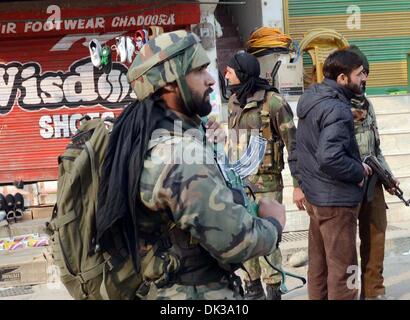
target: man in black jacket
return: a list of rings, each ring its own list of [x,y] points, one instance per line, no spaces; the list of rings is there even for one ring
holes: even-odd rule
[[[325,77],[323,83],[310,86],[300,99],[297,108],[299,120],[297,135],[297,157],[302,160],[296,165],[302,189],[305,194],[307,211],[310,217],[309,236],[309,252],[308,291],[310,299],[357,299],[357,291],[354,281],[349,281],[357,270],[356,237],[358,206],[362,199],[364,178],[370,173],[371,169],[361,162],[358,146],[355,139],[353,119],[350,107],[350,99],[356,94],[361,93],[366,76],[363,70],[363,61],[357,54],[344,50],[339,50],[329,55],[325,62],[323,69]]]

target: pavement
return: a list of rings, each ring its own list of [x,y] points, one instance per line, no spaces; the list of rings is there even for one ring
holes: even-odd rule
[[[384,270],[386,293],[389,297],[399,300],[410,300],[410,221],[406,222],[394,223],[389,224],[386,235],[386,244]],[[22,287],[0,288],[0,300],[73,300],[64,287],[57,279],[55,282],[45,284]],[[303,256],[302,252],[307,252],[307,231],[294,232],[284,233],[284,240],[281,245],[284,264],[284,268],[288,271],[306,277],[307,272],[307,268],[306,264],[300,267],[290,267],[289,262],[294,255]],[[308,300],[306,285],[302,288],[298,289],[283,296],[283,300]],[[301,283],[288,277],[287,284],[289,289]]]
[[[406,222],[390,223],[387,230],[386,235],[385,255],[384,264],[384,270],[383,274],[385,279],[384,283],[386,288],[386,295],[390,298],[396,300],[410,300],[410,221]],[[286,270],[306,277],[307,273],[307,265],[293,269],[289,264],[289,260],[296,252],[307,251],[307,239],[301,239],[303,240],[284,242],[281,246],[284,259],[284,266]],[[307,287],[298,289],[283,296],[283,300],[308,300]],[[290,278],[286,281],[289,289],[300,283]],[[358,286],[360,287],[360,276]],[[307,235],[308,232],[303,233]]]

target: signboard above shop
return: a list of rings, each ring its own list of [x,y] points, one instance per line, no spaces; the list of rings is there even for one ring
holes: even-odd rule
[[[17,37],[41,37],[65,34],[88,33],[101,33],[123,31],[127,31],[133,28],[137,29],[153,25],[165,27],[169,27],[195,24],[199,22],[200,11],[199,5],[194,3],[182,4],[167,4],[163,1],[159,1],[155,3],[128,5],[88,7],[89,8],[75,8],[72,4],[69,8],[61,7],[57,5],[50,5],[40,12],[26,11],[22,4],[21,11],[14,13],[0,13],[0,33],[1,39]],[[23,5],[27,7],[27,3]]]

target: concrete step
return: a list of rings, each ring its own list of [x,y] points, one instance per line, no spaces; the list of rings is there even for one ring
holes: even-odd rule
[[[405,95],[401,96],[374,96],[368,97],[372,103],[376,113],[376,115],[383,114],[392,114],[397,113],[397,114],[410,112],[410,95]]]
[[[381,133],[405,133],[409,131],[410,125],[410,112],[405,113],[387,114],[378,114],[377,119],[378,127]]]
[[[393,174],[399,178],[407,175],[410,174],[410,153],[408,154],[399,154],[393,155],[385,154],[385,158],[390,167],[393,172]]]
[[[380,134],[381,146],[382,153],[386,155],[393,154],[405,154],[410,153],[410,129],[408,132],[389,134],[386,133]]]

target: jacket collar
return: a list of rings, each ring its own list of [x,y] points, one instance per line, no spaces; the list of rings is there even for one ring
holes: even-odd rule
[[[351,90],[344,87],[340,85],[335,81],[327,78],[326,77],[323,81],[324,84],[330,87],[335,91],[337,92],[339,97],[347,103],[351,104],[350,103],[350,101],[355,95]]]
[[[255,106],[257,106],[258,101],[259,102],[264,101],[266,91],[264,90],[258,90],[251,96],[247,98],[247,105],[243,109]],[[234,94],[233,97],[233,103],[239,106],[240,104],[236,96],[236,94]],[[253,106],[247,106],[253,102],[257,103],[252,105]]]

